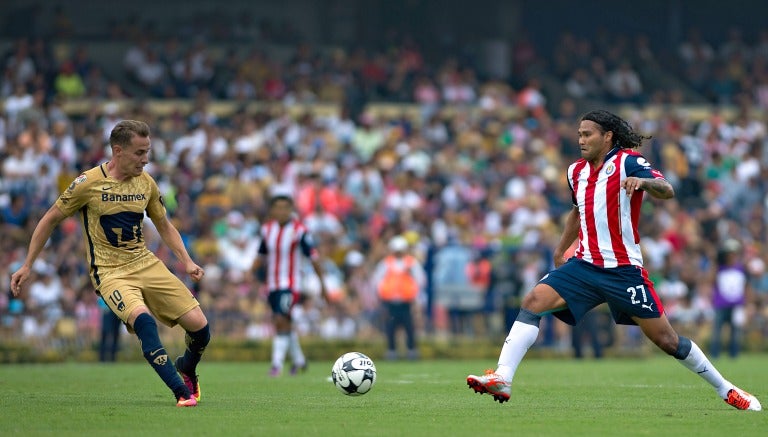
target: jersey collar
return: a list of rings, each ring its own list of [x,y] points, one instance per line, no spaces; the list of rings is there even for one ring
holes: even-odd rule
[[[618,148],[620,147],[614,147],[607,153],[603,161],[603,163],[607,162],[610,159],[616,154],[617,154],[620,149]]]

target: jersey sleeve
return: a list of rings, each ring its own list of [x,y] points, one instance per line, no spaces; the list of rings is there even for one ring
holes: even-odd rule
[[[164,205],[164,201],[160,193],[158,185],[151,176],[147,175],[147,177],[150,183],[150,195],[146,210],[147,215],[153,220],[164,217],[166,214],[166,209]]]
[[[266,238],[262,235],[258,250],[258,255],[267,255],[268,253],[268,246],[267,248]]]
[[[572,166],[569,166],[569,167],[566,173],[566,178],[571,194],[571,198],[572,204],[573,206],[577,206],[577,202],[576,195],[571,177]]]
[[[629,154],[625,161],[625,169],[627,176],[652,179],[665,179],[662,173],[658,170],[653,168],[651,164],[641,155],[637,154]]]
[[[66,190],[60,195],[55,204],[62,212],[65,216],[71,216],[85,205],[86,205],[89,199],[89,186],[91,182],[88,180],[87,175],[83,173],[73,180]]]
[[[316,245],[314,239],[308,231],[304,231],[299,241],[301,250],[303,255],[312,260],[318,259],[318,253]]]

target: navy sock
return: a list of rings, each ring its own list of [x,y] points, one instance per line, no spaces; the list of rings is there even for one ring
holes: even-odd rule
[[[156,321],[149,314],[143,313],[138,316],[134,322],[133,328],[140,341],[144,357],[163,381],[173,392],[177,399],[182,396],[189,398],[190,394],[189,390],[178,374],[172,362],[168,359],[168,355],[159,338]]]
[[[530,311],[524,308],[521,308],[516,319],[516,321],[534,326],[539,327],[541,319],[541,316]]]
[[[185,336],[186,348],[181,364],[183,368],[178,370],[182,371],[186,374],[194,374],[197,366],[201,359],[203,353],[210,340],[210,331],[208,323],[206,326],[198,331],[192,332],[187,331]]]

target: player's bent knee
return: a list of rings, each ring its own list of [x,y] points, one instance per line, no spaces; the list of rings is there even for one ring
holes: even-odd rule
[[[188,336],[191,341],[199,347],[205,347],[209,342],[211,337],[210,334],[210,329],[207,323],[203,328],[197,331],[191,332],[188,331],[186,335]]]
[[[682,336],[678,336],[677,346],[675,351],[672,355],[679,360],[683,360],[687,358],[691,351],[693,344],[691,340],[687,338]]]
[[[207,319],[202,311],[199,307],[195,307],[180,317],[177,322],[187,331],[198,331],[202,329],[208,325]]]
[[[127,320],[128,326],[129,324],[132,328],[135,324],[136,320],[140,315],[145,314],[146,314],[151,317],[153,316],[151,316],[147,307],[142,305],[134,309],[129,316]]]
[[[524,297],[521,306],[531,312],[537,314],[539,314],[566,307],[567,305],[564,299],[550,286],[546,284],[538,283],[533,289],[533,290]]]

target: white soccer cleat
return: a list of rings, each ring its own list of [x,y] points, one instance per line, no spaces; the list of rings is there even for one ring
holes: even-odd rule
[[[761,411],[762,409],[761,405],[757,398],[749,393],[742,390],[736,387],[728,391],[727,398],[723,400],[730,405],[740,410],[744,410]]]
[[[508,401],[511,393],[511,386],[509,382],[504,381],[502,377],[489,368],[483,376],[469,375],[468,374],[467,381],[468,386],[476,392],[481,394],[486,393],[491,394],[495,400],[501,403]]]

